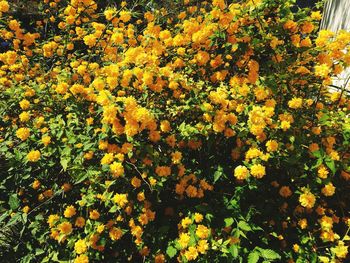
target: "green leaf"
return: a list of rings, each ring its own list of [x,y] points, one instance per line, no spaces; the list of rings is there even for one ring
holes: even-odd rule
[[[319,150],[312,152],[313,156],[317,158],[321,158],[322,160],[323,155],[320,150]]]
[[[8,216],[8,213],[7,212],[3,212],[5,213],[1,214],[0,219],[0,223],[5,220]]]
[[[46,252],[45,251],[39,248],[38,247],[35,251],[35,255],[37,256],[42,254]]]
[[[237,258],[238,256],[238,249],[237,245],[231,245],[229,248],[229,252],[230,252],[233,258]]]
[[[258,261],[260,256],[259,252],[255,251],[253,251],[249,253],[248,258],[248,262],[246,263],[257,263]]]
[[[214,183],[220,179],[220,178],[223,174],[223,168],[220,166],[218,166],[218,168],[216,172],[214,174]]]
[[[60,163],[64,171],[66,171],[68,166],[69,160],[65,158],[62,158],[60,161]]]
[[[76,179],[75,184],[78,184],[82,182],[88,178],[90,174],[87,172],[83,174],[78,174],[77,178]]]
[[[25,225],[26,224],[28,220],[27,215],[26,213],[22,213],[21,215],[22,219],[22,221]]]
[[[336,171],[336,170],[334,161],[330,159],[326,159],[325,164],[326,162],[327,167],[331,170],[334,175]]]
[[[270,249],[263,249],[265,250],[261,250],[261,255],[266,259],[272,260],[279,259],[281,258],[279,254],[274,251]]]
[[[313,169],[319,167],[323,162],[323,158],[319,157],[321,158],[318,158],[316,164],[311,167],[311,169]]]
[[[330,116],[326,114],[323,114],[319,121],[322,123],[323,123],[329,120],[330,118]]]
[[[245,222],[244,221],[240,221],[238,224],[238,228],[239,228],[245,231],[251,231],[251,227]]]
[[[9,205],[12,210],[14,210],[18,208],[20,204],[20,202],[17,196],[17,194],[12,194],[9,198]]]
[[[226,227],[228,227],[232,225],[234,221],[234,219],[232,218],[226,218],[225,220],[224,218],[225,226]]]
[[[167,255],[171,258],[173,258],[177,253],[177,249],[172,246],[168,246],[167,250],[166,251]]]
[[[118,208],[115,204],[114,207],[113,205],[109,211],[109,213],[115,213],[118,209]]]

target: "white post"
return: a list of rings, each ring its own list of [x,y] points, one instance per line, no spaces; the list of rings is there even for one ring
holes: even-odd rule
[[[325,4],[324,8],[323,17],[321,22],[320,29],[327,29],[332,31],[336,33],[340,30],[350,31],[350,0],[328,0]],[[333,83],[335,86],[343,88],[347,81],[350,77],[350,68],[346,68],[341,74],[334,78]],[[350,86],[346,87],[347,88]]]

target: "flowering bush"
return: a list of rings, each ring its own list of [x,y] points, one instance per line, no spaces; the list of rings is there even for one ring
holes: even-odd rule
[[[317,10],[301,9],[293,13],[293,0],[197,1],[188,0],[171,2],[162,8],[153,2],[143,3],[83,0],[44,0],[37,7],[39,16],[32,17],[25,23],[12,17],[11,6],[6,0],[0,0],[2,48],[0,56],[1,119],[0,148],[1,176],[0,199],[1,223],[0,252],[3,262],[18,260],[22,262],[189,262],[346,262],[349,244],[350,114],[349,92],[344,88],[332,93],[329,88],[333,77],[350,64],[350,32],[337,33],[317,29],[322,15]]]

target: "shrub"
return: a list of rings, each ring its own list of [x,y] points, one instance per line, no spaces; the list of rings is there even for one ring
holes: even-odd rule
[[[318,10],[300,9],[293,14],[293,0],[199,1],[170,2],[159,8],[155,2],[143,3],[83,0],[59,1],[44,0],[38,7],[38,14],[25,23],[10,16],[11,8],[6,1],[0,0],[3,51],[0,55],[1,147],[0,223],[3,227],[0,249],[1,261],[42,262],[162,262],[166,261],[229,262],[346,262],[349,239],[349,148],[350,130],[349,115],[350,107],[349,94],[345,87],[331,93],[332,77],[340,73],[350,62],[349,48],[350,34],[344,31],[336,35],[326,30],[317,31],[321,14]]]

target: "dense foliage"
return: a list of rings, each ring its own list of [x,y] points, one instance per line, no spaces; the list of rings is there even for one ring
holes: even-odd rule
[[[322,15],[318,10],[300,9],[296,12],[292,0],[197,1],[133,2],[78,0],[45,0],[34,6],[32,16],[17,18],[10,2],[0,0],[0,29],[2,41],[0,57],[0,227],[0,262],[7,262],[188,262],[346,262],[349,242],[350,120],[350,100],[348,91],[344,87],[331,92],[332,78],[350,64],[350,32],[335,33],[317,29]]]

